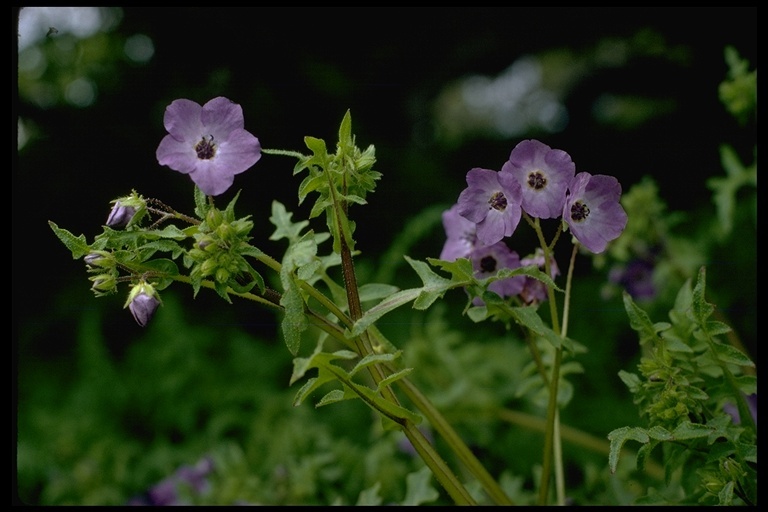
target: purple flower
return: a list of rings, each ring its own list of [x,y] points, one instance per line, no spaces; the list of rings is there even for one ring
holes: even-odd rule
[[[525,276],[523,289],[520,293],[521,299],[528,305],[540,303],[548,298],[546,286],[542,281],[531,277]],[[520,262],[521,266],[537,265],[543,272],[545,269],[545,260],[542,248],[536,248],[535,253],[529,257],[523,258]],[[550,256],[550,275],[553,279],[560,274],[557,264],[554,257]]]
[[[626,226],[627,216],[619,201],[621,194],[621,186],[615,177],[603,175],[592,175],[586,172],[580,172],[571,181],[568,187],[569,191],[563,209],[563,216],[573,235],[583,246],[593,253],[600,253],[604,251],[609,241],[618,238]]]
[[[492,170],[473,168],[467,174],[466,179],[468,187],[461,192],[458,199],[458,208],[459,214],[477,225],[477,237],[484,245],[491,245],[501,241],[504,237],[512,235],[518,224],[521,216],[520,198],[521,194],[519,183],[508,173],[499,173]]]
[[[630,261],[624,266],[615,266],[609,271],[608,278],[610,281],[621,286],[635,299],[652,299],[656,294],[656,287],[653,282],[654,262],[648,259],[637,258]]]
[[[164,137],[156,152],[158,162],[184,174],[188,174],[198,187],[207,195],[214,196],[222,194],[233,184],[235,175],[243,172],[255,164],[261,157],[260,140],[244,129],[244,120],[241,106],[224,97],[216,97],[202,106],[188,99],[176,99],[166,109],[164,117],[164,125],[169,134]]]
[[[511,174],[520,185],[522,197],[522,209],[533,217],[544,219],[558,217],[562,214],[563,205],[565,201],[567,187],[575,172],[575,166],[569,154],[564,151],[551,148],[547,145],[537,140],[524,140],[513,149],[508,160],[502,167],[501,172]]]
[[[192,466],[184,465],[174,473],[152,487],[144,495],[133,497],[128,503],[128,505],[166,506],[173,505],[190,505],[182,499],[181,487],[186,487],[191,497],[202,496],[210,490],[211,484],[207,478],[214,468],[213,460],[209,457],[205,457]]]
[[[124,206],[119,200],[115,202],[107,220],[106,225],[114,229],[126,228],[136,213],[136,208],[129,206]]]
[[[741,424],[740,414],[736,405],[730,402],[723,405],[724,411],[731,416],[734,424]],[[751,415],[755,423],[757,423],[757,394],[751,394],[745,396]]]
[[[153,286],[145,282],[142,282],[134,286],[129,294],[126,304],[138,324],[142,327],[146,326],[149,321],[160,304],[160,301]]]
[[[446,234],[446,241],[444,245],[439,258],[442,260],[451,261],[464,257],[468,257],[471,252],[478,243],[475,223],[461,216],[458,210],[458,205],[454,204],[451,208],[442,213],[442,221]]]
[[[476,247],[470,257],[476,277],[483,279],[497,274],[499,270],[506,268],[513,269],[521,267],[519,255],[514,251],[510,250],[508,246],[503,242],[498,242],[488,246]],[[495,292],[502,298],[519,294],[523,289],[525,278],[524,276],[515,276],[498,280],[489,284],[488,290]]]

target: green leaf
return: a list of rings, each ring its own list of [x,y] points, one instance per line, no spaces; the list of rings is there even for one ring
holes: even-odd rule
[[[313,152],[315,156],[327,156],[327,148],[324,140],[309,136],[305,136],[304,140],[307,147],[309,149]]]
[[[90,247],[87,243],[84,234],[76,237],[70,232],[65,229],[59,227],[51,221],[47,221],[49,225],[61,242],[71,251],[73,259],[79,259],[87,255],[91,251]]]
[[[210,207],[207,201],[207,197],[203,191],[195,184],[194,191],[195,212],[199,219],[205,219],[207,214]]]
[[[150,230],[143,232],[147,235],[151,236],[155,236],[161,238],[177,240],[184,240],[189,236],[175,225],[168,225],[161,230]]]
[[[728,363],[735,364],[741,366],[754,367],[755,365],[750,358],[741,351],[730,345],[714,342],[712,346],[716,356],[719,360]]]
[[[358,371],[373,364],[388,362],[393,361],[401,355],[401,350],[394,353],[376,354],[369,354],[362,358],[349,373],[350,377],[354,376]]]
[[[611,473],[615,473],[618,463],[620,452],[625,442],[629,440],[637,441],[644,444],[649,442],[650,438],[648,434],[644,429],[637,427],[631,427],[625,426],[612,431],[607,435],[610,441],[609,458],[609,465]]]
[[[422,288],[412,288],[397,292],[387,297],[364,313],[360,319],[356,321],[350,331],[345,332],[346,338],[352,338],[358,336],[380,318],[389,312],[416,299],[422,292]]]
[[[272,206],[272,213],[270,217],[270,222],[276,226],[276,231],[268,238],[271,240],[279,240],[286,237],[289,241],[295,241],[299,239],[300,233],[309,223],[308,221],[301,221],[295,224],[291,222],[292,213],[287,211],[284,205],[277,201],[273,201]]]
[[[633,300],[630,294],[624,291],[623,297],[624,306],[630,321],[630,327],[639,334],[640,344],[644,344],[649,341],[655,341],[659,339],[658,333],[670,328],[670,324],[661,322],[656,324],[652,323],[646,312],[637,306]]]
[[[709,436],[713,429],[706,425],[692,423],[688,421],[685,421],[677,426],[674,430],[672,434],[675,440],[682,440],[700,438]]]
[[[699,270],[696,284],[693,291],[693,301],[691,313],[692,319],[696,321],[699,326],[703,328],[706,324],[708,317],[711,316],[714,311],[714,307],[706,301],[705,295],[706,279],[706,270],[703,265]]]
[[[371,487],[360,492],[356,505],[361,506],[380,506],[383,500],[379,494],[379,492],[381,485],[381,481],[376,481]]]
[[[408,474],[406,478],[406,495],[402,503],[405,506],[417,506],[426,503],[433,502],[439,498],[439,494],[431,484],[432,473],[428,467],[424,466],[418,471]]]

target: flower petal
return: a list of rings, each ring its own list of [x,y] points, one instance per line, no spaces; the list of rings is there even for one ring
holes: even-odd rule
[[[176,99],[166,108],[164,116],[164,125],[169,134],[178,141],[194,141],[198,139],[205,133],[203,127],[201,120],[202,107],[195,102],[187,99]]]

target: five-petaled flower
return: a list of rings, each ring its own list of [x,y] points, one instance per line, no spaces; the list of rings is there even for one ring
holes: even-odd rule
[[[546,219],[560,216],[565,198],[568,184],[575,174],[575,165],[569,154],[564,151],[555,149],[537,140],[523,140],[513,149],[508,160],[502,167],[501,172],[512,174],[521,187],[521,201],[522,209],[532,217]]]
[[[474,249],[470,257],[472,263],[475,276],[481,279],[496,275],[501,269],[515,269],[521,266],[519,255],[508,247],[503,241],[491,245],[478,247]],[[502,298],[517,295],[524,289],[525,276],[514,276],[494,281],[488,285],[488,290],[495,292]],[[478,304],[479,300],[474,302]]]
[[[602,253],[609,242],[617,238],[626,227],[627,215],[620,203],[621,185],[615,177],[604,175],[592,175],[586,172],[580,172],[571,181],[568,188],[569,192],[564,205],[562,214],[573,235],[585,248],[594,253]]]
[[[168,133],[157,148],[156,155],[159,163],[184,174],[189,174],[194,183],[207,195],[214,196],[222,194],[233,184],[235,175],[244,172],[256,163],[261,157],[261,146],[259,140],[244,128],[243,110],[241,106],[224,97],[216,97],[202,106],[195,102],[187,99],[176,99],[166,109],[164,117],[164,125]]]
[[[491,170],[479,168],[473,168],[465,175],[468,187],[461,192],[458,199],[458,210],[460,215],[476,224],[477,234],[478,239],[485,245],[491,245],[502,240],[504,237],[511,236],[519,223],[521,215],[520,197],[521,193],[519,184],[510,173],[501,173]]]

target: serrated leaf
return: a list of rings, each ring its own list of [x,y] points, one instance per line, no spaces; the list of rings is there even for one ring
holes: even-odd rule
[[[731,327],[724,323],[719,321],[707,321],[706,324],[706,332],[711,336],[715,336],[727,333],[732,331]]]
[[[673,434],[666,429],[660,426],[656,425],[651,427],[647,432],[650,438],[655,439],[661,441],[670,441],[674,439]]]
[[[79,259],[87,255],[90,251],[90,247],[87,243],[84,235],[77,236],[77,237],[67,230],[59,227],[51,221],[47,221],[49,225],[61,242],[71,251],[73,259]]]
[[[315,405],[317,408],[327,405],[350,399],[360,398],[353,393],[346,393],[342,390],[336,389],[329,392],[318,401]]]
[[[638,333],[641,346],[649,341],[656,341],[658,338],[658,333],[668,328],[671,325],[664,323],[652,323],[646,312],[637,306],[633,300],[630,294],[625,291],[623,293],[623,301],[630,323],[630,327]]]
[[[705,325],[708,318],[714,311],[714,306],[707,302],[705,297],[706,277],[706,269],[703,265],[699,270],[696,284],[693,290],[693,299],[691,311],[692,319],[696,321],[698,325],[703,326]]]
[[[747,395],[755,394],[757,391],[757,380],[756,376],[752,375],[742,375],[734,377],[734,381],[741,392]]]
[[[143,232],[150,237],[157,237],[166,239],[179,240],[184,240],[189,236],[175,225],[167,225],[161,230],[151,230]]]
[[[640,389],[642,382],[638,375],[633,373],[627,372],[623,370],[619,370],[618,374],[620,378],[628,388],[630,392],[634,393]]]
[[[692,423],[688,421],[685,421],[677,426],[672,433],[675,440],[681,440],[708,437],[711,433],[713,429],[706,425]]]
[[[203,191],[195,184],[194,191],[195,213],[201,219],[205,219],[207,213],[210,208],[207,202],[207,197]]]
[[[714,342],[716,343],[711,344],[717,358],[721,361],[741,366],[751,367],[755,366],[754,362],[746,355],[741,351],[730,345]]]
[[[609,465],[611,473],[615,473],[618,463],[620,452],[625,442],[629,440],[637,441],[644,444],[649,442],[650,438],[648,434],[644,429],[637,427],[631,427],[625,426],[614,430],[609,433],[608,438],[610,442],[609,457]]]
[[[294,224],[291,220],[293,213],[287,211],[284,205],[277,201],[273,201],[271,215],[269,220],[276,226],[276,231],[268,238],[271,240],[279,240],[286,237],[289,241],[294,241],[299,239],[300,233],[309,223],[308,221],[301,221]]]

